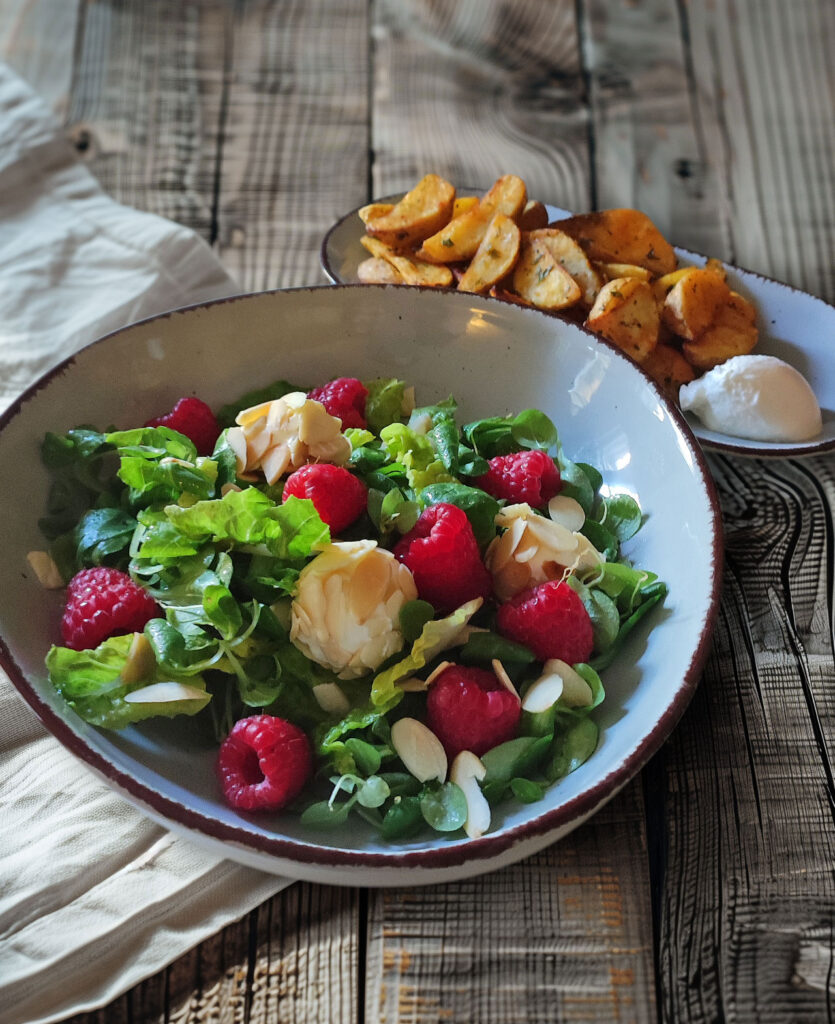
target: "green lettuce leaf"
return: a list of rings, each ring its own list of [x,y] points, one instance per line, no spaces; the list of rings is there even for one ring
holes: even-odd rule
[[[397,688],[396,683],[421,669],[439,653],[444,650],[464,641],[465,626],[481,605],[483,600],[476,598],[460,607],[444,618],[427,622],[424,626],[420,635],[413,645],[408,655],[376,676],[372,682],[371,701],[373,706],[387,705],[396,697],[398,701],[403,693]]]
[[[205,681],[198,675],[182,677],[155,666],[149,677],[137,683],[125,684],[120,676],[133,640],[133,634],[109,638],[94,650],[76,651],[53,645],[47,656],[46,663],[52,685],[84,721],[99,727],[118,730],[151,717],[171,717],[196,714],[210,701],[210,694],[206,692],[204,697],[148,703],[131,703],[125,699],[128,694],[156,683],[173,682],[186,684],[192,690],[205,691]]]
[[[368,392],[365,412],[368,429],[379,435],[383,428],[390,424],[402,421],[404,403],[405,385],[403,381],[393,378],[380,378],[364,382]]]

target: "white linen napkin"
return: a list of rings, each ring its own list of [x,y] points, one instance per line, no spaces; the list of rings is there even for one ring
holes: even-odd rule
[[[4,675],[0,673],[0,1016],[5,1024],[42,1024],[103,1006],[291,882],[222,860],[157,826],[112,792],[47,734]],[[235,293],[237,288],[204,241],[183,226],[124,207],[107,197],[64,139],[61,128],[43,102],[5,66],[0,63],[0,409],[50,367],[100,335],[140,318],[186,304]]]

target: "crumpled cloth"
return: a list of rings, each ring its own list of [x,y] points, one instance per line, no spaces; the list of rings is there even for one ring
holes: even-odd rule
[[[151,822],[102,783],[46,732],[0,671],[0,1018],[6,1024],[40,1024],[101,1007],[288,885],[289,881],[223,860]],[[5,66],[0,63],[0,410],[51,366],[99,336],[142,317],[239,291],[207,245],[194,232],[161,218],[130,209],[109,199],[63,137],[62,129],[43,102]]]

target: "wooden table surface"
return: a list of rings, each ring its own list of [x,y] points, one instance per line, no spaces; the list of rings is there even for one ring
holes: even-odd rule
[[[244,291],[323,282],[317,261],[321,236],[338,216],[368,199],[409,186],[430,168],[457,183],[488,186],[500,172],[520,173],[533,196],[569,209],[632,205],[647,211],[670,239],[835,300],[835,119],[833,115],[835,4],[830,0],[143,0],[0,0],[0,54],[53,104],[90,169],[116,199],[187,224],[209,240]],[[720,616],[704,679],[682,722],[646,770],[586,826],[529,861],[474,881],[376,892],[298,883],[99,1012],[73,1018],[73,1024],[177,1022],[405,1022],[684,1021],[812,1022],[834,1019],[835,885],[835,670],[833,666],[833,459],[762,461],[712,457],[726,529],[726,577]]]

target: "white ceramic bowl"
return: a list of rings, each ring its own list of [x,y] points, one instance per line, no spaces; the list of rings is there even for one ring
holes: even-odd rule
[[[0,566],[0,659],[19,690],[53,734],[119,792],[156,819],[227,856],[267,870],[322,882],[377,885],[434,882],[468,876],[505,865],[546,846],[580,824],[630,779],[661,744],[681,714],[698,682],[717,609],[721,554],[719,515],[714,491],[699,448],[681,416],[630,361],[583,330],[530,309],[463,294],[377,286],[346,286],[295,290],[240,297],[175,312],[133,325],[93,344],[46,376],[0,419],[0,476],[8,482],[0,519],[4,550]],[[58,635],[61,594],[45,593],[27,567],[26,552],[43,546],[36,521],[44,506],[49,481],[37,455],[45,430],[62,431],[80,423],[137,425],[190,392],[217,406],[280,376],[310,386],[337,375],[397,375],[416,385],[419,402],[427,403],[454,392],[467,419],[539,406],[555,420],[569,456],[598,465],[608,486],[634,494],[646,515],[646,525],[627,546],[628,555],[669,583],[669,598],[649,615],[604,677],[608,697],[596,713],[602,736],[595,755],[533,805],[506,804],[494,822],[493,831],[478,840],[433,838],[392,846],[379,841],[369,826],[324,832],[302,828],[292,815],[244,816],[224,805],[213,776],[214,751],[184,719],[152,721],[116,734],[100,731],[79,720],[50,690],[42,662],[49,645]]]

